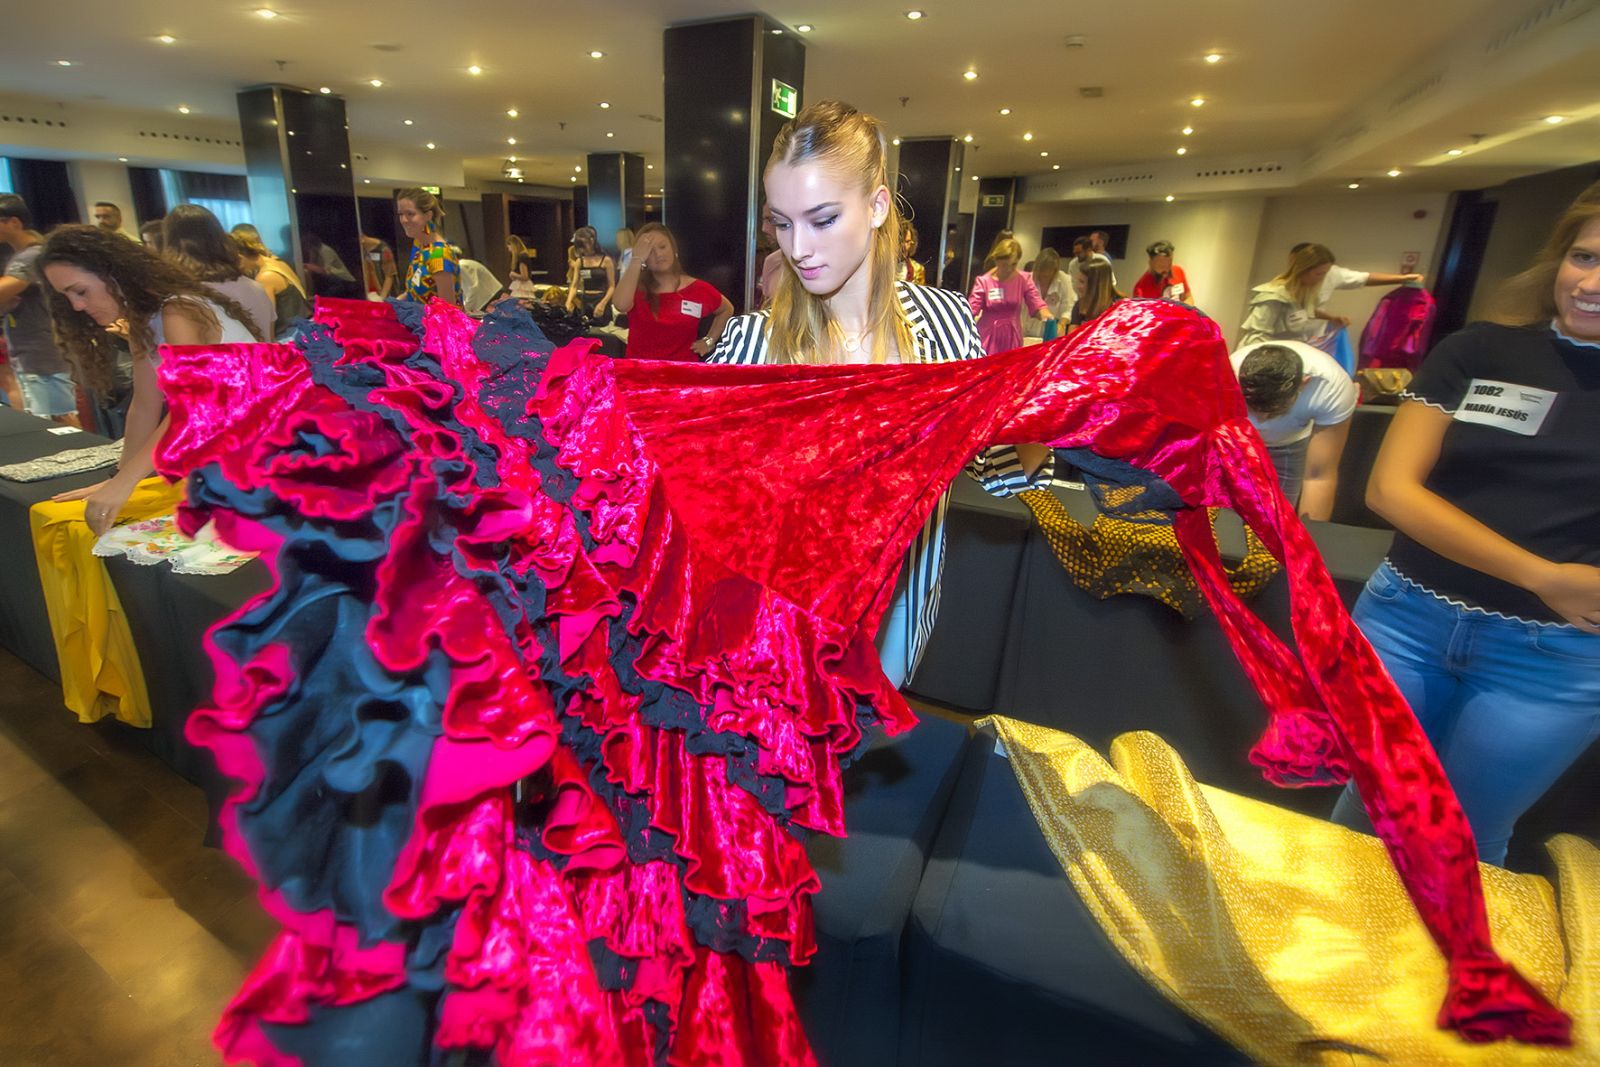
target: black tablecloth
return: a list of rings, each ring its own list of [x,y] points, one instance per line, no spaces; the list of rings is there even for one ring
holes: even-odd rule
[[[1162,998],[1120,956],[1087,911],[1042,836],[1007,760],[993,754],[993,735],[981,732],[971,743],[915,901],[905,940],[906,976],[898,1063],[906,1067],[965,1067],[972,1064],[1025,1067],[1043,1064],[1188,1065],[1248,1063],[1245,1057]]]
[[[104,479],[111,471],[107,469],[37,482],[21,483],[0,479],[0,544],[6,545],[7,562],[0,570],[0,643],[37,671],[54,680],[59,680],[59,669],[33,549],[28,516],[31,506],[63,491],[89,485]],[[84,432],[58,434],[49,432],[54,423],[8,408],[0,406],[0,465],[22,462],[69,450],[108,443],[105,438]]]

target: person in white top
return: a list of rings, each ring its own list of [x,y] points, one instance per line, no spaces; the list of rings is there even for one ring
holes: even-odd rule
[[[1066,261],[1066,267],[1069,277],[1069,284],[1080,282],[1085,268],[1094,262],[1103,262],[1111,267],[1111,259],[1102,252],[1095,252],[1091,236],[1077,237],[1073,243],[1073,256]],[[1116,282],[1113,269],[1111,285],[1115,286]]]
[[[237,301],[213,291],[177,262],[159,256],[141,244],[90,225],[59,226],[48,235],[36,267],[50,287],[47,297],[57,339],[83,379],[83,384],[108,396],[114,382],[118,348],[109,334],[125,332],[133,359],[133,392],[126,420],[122,456],[115,475],[97,484],[55,496],[56,501],[84,499],[86,523],[97,536],[109,529],[138,483],[154,471],[153,453],[167,426],[163,397],[156,373],[158,343],[200,345],[266,339]]]
[[[1267,446],[1284,493],[1305,519],[1328,520],[1331,515],[1337,484],[1339,465],[1348,436],[1349,422],[1359,397],[1354,381],[1332,357],[1307,343],[1286,340],[1259,342],[1241,347],[1231,355],[1231,362],[1245,400],[1250,420]]]
[[[1424,281],[1424,275],[1417,273],[1399,274],[1348,269],[1335,263],[1330,266],[1321,284],[1317,299],[1316,317],[1329,323],[1336,327],[1349,325],[1349,318],[1328,312],[1326,305],[1338,290],[1356,289],[1368,286],[1397,285]],[[1310,243],[1303,242],[1294,246],[1290,251],[1291,259],[1304,248],[1310,247]]]

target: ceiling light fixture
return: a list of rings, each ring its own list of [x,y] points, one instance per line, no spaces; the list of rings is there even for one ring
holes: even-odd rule
[[[117,161],[121,163],[125,163],[129,162],[128,157],[118,156]]]
[[[578,179],[577,178],[576,176],[573,176],[570,178],[571,182],[576,183]]]
[[[612,105],[606,101],[602,101],[598,103],[598,107],[602,109],[609,109]]]
[[[1347,189],[1355,190],[1360,188],[1360,182],[1352,182],[1347,184]]]
[[[1169,194],[1164,197],[1165,202],[1170,203],[1175,201],[1175,196],[1170,194]]]
[[[517,141],[516,137],[507,137],[507,144],[512,146],[516,145]]]
[[[255,14],[262,19],[271,20],[277,18],[279,13],[273,9],[264,7],[256,9]]]
[[[74,65],[72,61],[63,59],[55,60],[55,65],[62,67],[70,67]]]
[[[1012,109],[1008,107],[1001,107],[998,112],[1001,116],[1008,116],[1012,113]]]
[[[169,34],[162,34],[156,38],[158,42],[166,45],[170,45],[176,43],[176,37]]]
[[[427,142],[425,146],[428,150],[433,150],[437,147],[434,142]]]
[[[514,107],[507,109],[506,113],[507,117],[514,119],[519,118],[519,110]]]
[[[1459,148],[1453,148],[1446,151],[1446,155],[1450,157],[1457,157],[1463,154],[1463,150]]]
[[[1033,135],[1031,131],[1023,133],[1023,141],[1032,141]]]
[[[613,131],[607,131],[605,136],[609,139],[616,137]]]
[[[364,178],[363,181],[364,184],[371,184],[371,179],[369,178]]]
[[[1194,97],[1189,102],[1192,107],[1198,108],[1204,106],[1207,101],[1201,97]]]
[[[188,115],[191,111],[190,107],[186,105],[179,105],[176,110],[181,114]]]
[[[1181,146],[1176,149],[1176,154],[1180,156],[1186,155],[1187,151],[1186,147]]]
[[[592,50],[588,53],[590,58],[596,60],[604,58],[605,53],[599,50]]]
[[[1395,178],[1401,176],[1402,171],[1397,168],[1393,168],[1386,172],[1388,177]]]
[[[581,172],[582,167],[580,166],[582,165],[578,165],[574,167],[574,171],[577,172]]]
[[[1220,62],[1223,57],[1220,53],[1212,52],[1207,54],[1203,57],[1206,64],[1215,64]]]
[[[647,170],[651,170],[655,169],[653,164],[647,164]]]
[[[1061,168],[1061,164],[1052,164],[1052,170],[1059,171]]]
[[[330,87],[322,86],[319,90],[320,93],[324,95],[330,95],[333,91]]]
[[[974,139],[973,135],[969,134],[965,135],[963,139],[964,143],[972,143]]]
[[[970,81],[977,80],[978,74],[975,69],[968,68],[962,76],[965,80]]]
[[[975,181],[979,181],[979,176],[977,175],[972,175],[971,180]]]
[[[414,125],[414,120],[408,118],[403,120],[403,125],[410,126]]]
[[[809,24],[801,24],[796,27],[798,32],[807,33],[812,32],[814,27]]]
[[[925,13],[920,10],[909,10],[904,13],[906,18],[909,20],[916,21],[922,19]]]
[[[1564,121],[1565,116],[1557,114],[1553,114],[1545,117],[1543,121],[1548,124],[1553,125],[1557,125]]]
[[[371,78],[368,83],[372,88],[381,88],[384,84],[382,80],[377,78]]]
[[[897,146],[901,145],[901,139],[897,137],[892,139],[892,145]]]
[[[1194,132],[1194,127],[1185,125],[1181,132],[1185,136],[1191,136]]]
[[[471,64],[466,69],[469,75],[476,76],[483,74],[483,68],[476,64]]]
[[[773,35],[782,35],[784,31],[780,28],[775,28],[768,31]]]

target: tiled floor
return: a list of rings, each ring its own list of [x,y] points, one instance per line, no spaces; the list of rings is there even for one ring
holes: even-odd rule
[[[0,1067],[187,1067],[220,1063],[209,1036],[218,1014],[272,934],[273,926],[258,907],[250,880],[224,854],[200,845],[207,817],[203,794],[143,749],[134,731],[112,723],[81,725],[61,705],[59,689],[8,654],[0,652]]]

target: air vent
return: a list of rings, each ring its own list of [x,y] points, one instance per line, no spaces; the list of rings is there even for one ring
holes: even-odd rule
[[[1082,98],[1091,99],[1098,99],[1103,97],[1105,92],[1104,87],[1100,86],[1085,86],[1079,88],[1078,92]]]
[[[242,148],[242,142],[233,140],[167,132],[140,130],[138,136],[149,139]]]
[[[643,120],[655,123],[661,123],[664,121],[662,117],[650,114],[640,113],[637,117]]]
[[[392,43],[378,43],[371,46],[376,51],[387,53],[396,53],[402,51],[404,46],[400,44]]]
[[[1558,21],[1565,21],[1585,13],[1596,6],[1597,0],[1550,0],[1548,2],[1507,26],[1488,40],[1483,50],[1483,55],[1494,55],[1519,42],[1529,35]]]
[[[19,125],[41,126],[55,128],[66,128],[69,124],[63,120],[48,119],[35,116],[12,115],[0,114],[0,122]]]
[[[1444,76],[1443,71],[1437,71],[1431,75],[1413,83],[1390,101],[1389,108],[1390,113],[1396,111],[1435,91],[1443,84]]]
[[[1135,174],[1112,176],[1090,180],[1087,184],[1092,187],[1099,187],[1120,185],[1154,180],[1155,174]]]
[[[1242,167],[1227,169],[1219,169],[1193,172],[1196,178],[1230,177],[1247,175],[1277,173],[1281,172],[1285,169],[1281,163],[1268,163],[1249,167]]]

